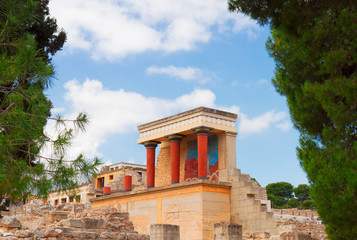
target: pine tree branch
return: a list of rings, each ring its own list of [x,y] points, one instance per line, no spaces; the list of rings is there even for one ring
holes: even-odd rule
[[[4,115],[10,111],[11,111],[11,110],[15,105],[15,103],[11,103],[5,110],[0,110],[0,118],[4,116],[2,115]]]

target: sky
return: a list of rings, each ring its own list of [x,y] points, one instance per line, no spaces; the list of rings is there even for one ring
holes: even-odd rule
[[[306,176],[299,164],[296,154],[299,134],[292,124],[285,98],[276,92],[271,82],[274,75],[275,62],[266,52],[265,43],[270,33],[268,26],[261,27],[246,15],[228,12],[226,0],[74,0],[51,0],[49,5],[51,16],[57,19],[58,26],[66,31],[68,39],[62,51],[58,52],[53,58],[56,75],[52,87],[45,92],[53,104],[53,115],[61,114],[65,118],[74,119],[79,112],[86,112],[91,120],[86,132],[78,133],[66,155],[70,159],[81,153],[90,158],[97,156],[107,164],[126,162],[141,164],[146,164],[146,152],[145,147],[136,143],[139,136],[137,126],[142,124],[201,106],[237,113],[237,168],[257,179],[262,186],[275,182],[286,181],[296,186],[307,182]],[[46,132],[53,133],[53,123],[47,123]]]

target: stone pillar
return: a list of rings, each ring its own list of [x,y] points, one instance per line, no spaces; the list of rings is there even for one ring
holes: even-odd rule
[[[149,142],[144,143],[145,148],[146,146],[147,154],[147,188],[151,188],[155,186],[155,150],[157,146],[158,142],[151,141]]]
[[[175,135],[168,136],[168,138],[170,142],[171,163],[171,184],[179,183],[180,179],[180,143],[183,137],[182,135]]]
[[[198,158],[198,178],[201,179],[207,179],[207,153],[208,135],[209,131],[210,133],[211,128],[202,127],[194,129],[197,135]]]
[[[242,225],[237,224],[228,222],[220,222],[215,224],[214,225],[214,240],[242,240]]]
[[[150,226],[150,240],[180,240],[180,229],[178,225],[162,224],[153,224],[151,225]]]

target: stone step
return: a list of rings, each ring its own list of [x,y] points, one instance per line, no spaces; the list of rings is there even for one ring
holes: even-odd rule
[[[250,179],[250,175],[248,174],[240,174],[239,177],[239,181],[249,181]]]

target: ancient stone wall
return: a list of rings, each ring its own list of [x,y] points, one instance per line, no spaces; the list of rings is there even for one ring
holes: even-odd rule
[[[272,209],[273,212],[278,214],[285,215],[301,216],[308,217],[319,217],[318,212],[310,209],[300,210],[296,208],[291,208],[289,209]]]
[[[253,233],[267,232],[272,235],[279,235],[277,224],[273,218],[273,213],[268,211],[269,208],[266,196],[265,189],[261,188],[257,182],[251,179],[251,177],[247,174],[242,174],[239,169],[233,169],[230,174],[231,182],[232,186],[231,191],[231,222],[243,225],[243,231],[247,231]]]
[[[87,208],[82,204],[60,204],[53,210],[49,210],[41,206],[37,206],[37,212],[42,213],[38,216],[25,216],[21,213],[16,216],[7,216],[0,220],[0,229],[2,226],[4,230],[0,230],[0,240],[14,240],[18,239],[23,240],[41,239],[45,240],[66,239],[98,239],[96,240],[113,239],[142,240],[149,240],[150,236],[139,234],[134,231],[133,223],[130,221],[128,213],[117,212],[116,209],[107,207],[101,208]],[[74,209],[77,209],[77,214],[75,214]]]
[[[157,158],[157,163],[155,169],[155,187],[169,185],[171,184],[171,166],[170,147],[170,143],[168,142],[162,142],[160,146],[160,151]]]

